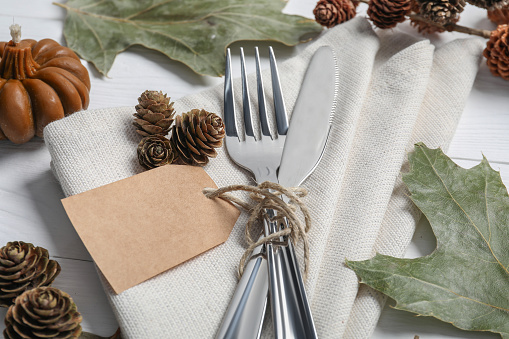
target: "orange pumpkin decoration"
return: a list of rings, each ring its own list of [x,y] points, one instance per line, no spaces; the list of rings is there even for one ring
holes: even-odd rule
[[[42,137],[44,128],[47,124],[70,114],[88,107],[89,101],[90,80],[87,69],[82,65],[77,55],[71,50],[50,39],[45,39],[37,41],[30,39],[20,40],[20,31],[18,25],[11,25],[11,32],[12,40],[8,42],[0,42],[0,140],[6,139],[19,144],[27,142],[35,135]]]

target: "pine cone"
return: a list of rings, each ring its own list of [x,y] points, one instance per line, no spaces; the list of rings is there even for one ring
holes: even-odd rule
[[[405,16],[410,12],[411,8],[411,0],[370,0],[368,4],[368,8],[367,13],[374,25],[380,28],[385,29],[395,27],[399,23],[405,21]]]
[[[29,338],[37,339],[42,338],[78,338],[82,331],[81,325],[82,317],[78,311],[76,306],[71,297],[66,293],[58,289],[50,287],[41,287],[25,292],[16,298],[15,303],[9,308],[5,317],[5,323],[6,327],[3,333],[6,339]]]
[[[169,140],[163,136],[159,135],[151,135],[153,136],[144,137],[138,145],[137,151],[139,163],[146,169],[150,169],[161,166],[165,165],[170,164],[174,161],[175,157],[175,153],[173,148],[172,148]]]
[[[33,289],[42,286],[49,286],[60,272],[61,268],[58,262],[49,259],[49,255],[47,250],[40,247],[36,247],[32,244],[19,241],[9,242],[0,249],[0,307],[8,307],[13,304],[15,298],[27,290]]]
[[[415,20],[411,19],[411,25],[416,28],[417,28],[418,32],[424,34],[424,35],[428,34],[439,33],[445,32],[446,30],[437,26],[432,25],[423,21]],[[459,19],[459,16],[452,21],[452,23],[456,23]]]
[[[356,16],[356,9],[358,2],[353,2],[350,0],[319,0],[313,12],[316,22],[328,28],[330,28],[347,21],[351,19]]]
[[[137,113],[134,114],[135,118],[133,123],[137,128],[137,132],[144,137],[151,135],[167,135],[174,120],[174,107],[173,109],[174,102],[170,102],[170,98],[167,98],[166,95],[161,92],[147,90],[138,98],[139,104],[135,106]]]
[[[465,4],[466,6],[465,0],[418,0],[417,2],[419,5],[419,12],[422,17],[430,21],[438,24],[444,26],[448,24],[454,23],[459,20],[459,15],[464,9]]]
[[[507,7],[509,4],[509,0],[467,0],[467,2],[475,6],[489,10],[500,9]]]
[[[498,25],[509,24],[509,9],[506,5],[504,8],[496,8],[487,11],[487,15],[490,21],[491,21]]]
[[[210,113],[205,110],[194,109],[187,113],[183,113],[182,116],[177,116],[175,124],[173,127],[171,139],[172,145],[176,151],[180,160],[184,163],[190,165],[204,165],[208,163],[210,157],[214,157],[217,155],[215,148],[222,147],[222,140],[225,135],[224,123],[220,117],[214,113]]]
[[[418,32],[424,34],[442,33],[442,32],[446,31],[445,29],[435,25],[430,24],[424,21],[412,19],[410,19],[411,23],[413,27],[417,28]],[[419,14],[420,10],[420,5],[416,2],[418,1],[412,1],[412,11],[416,13],[417,14]],[[452,19],[452,23],[456,23],[459,19],[458,15],[453,21]]]
[[[509,80],[509,25],[499,25],[491,34],[490,38],[483,53],[484,56],[487,60],[487,64],[490,70],[493,75],[502,77],[505,80]]]

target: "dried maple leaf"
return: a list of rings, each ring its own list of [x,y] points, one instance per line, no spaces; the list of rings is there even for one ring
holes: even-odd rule
[[[219,76],[224,73],[225,48],[232,42],[242,40],[275,40],[291,46],[303,41],[303,36],[308,33],[318,33],[322,29],[315,21],[296,16],[281,14],[285,2],[280,0],[177,0],[173,1],[159,0],[144,1],[134,0],[71,0],[65,4],[55,4],[68,10],[64,30],[67,45],[83,58],[93,63],[102,74],[106,74],[110,69],[117,54],[136,44],[159,51],[172,59],[182,62],[199,74]]]
[[[403,259],[377,254],[374,258],[364,261],[347,261],[347,265],[355,271],[362,282],[397,300],[395,308],[437,318],[465,330],[489,331],[501,334],[503,338],[509,338],[509,270],[509,196],[498,172],[493,171],[485,157],[480,164],[470,169],[464,169],[458,166],[439,149],[430,149],[418,143],[409,158],[411,170],[402,177],[411,192],[411,198],[428,219],[437,238],[437,247],[431,255],[414,259]]]
[[[92,333],[86,332],[82,332],[78,339],[122,339],[121,335],[120,328],[110,337],[104,337],[96,335]]]

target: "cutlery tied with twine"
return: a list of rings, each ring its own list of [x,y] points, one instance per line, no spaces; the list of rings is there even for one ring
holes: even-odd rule
[[[309,262],[309,243],[307,235],[311,226],[311,220],[309,211],[307,207],[301,199],[307,195],[307,190],[301,187],[285,187],[276,183],[266,181],[256,186],[246,185],[231,185],[216,189],[212,188],[205,188],[203,191],[206,197],[211,199],[219,198],[232,203],[240,207],[249,213],[249,218],[245,230],[245,236],[248,246],[239,263],[238,274],[241,278],[246,263],[251,254],[256,247],[262,244],[271,243],[275,246],[283,246],[287,245],[287,241],[280,241],[289,237],[295,245],[300,239],[303,243],[304,257],[304,278],[307,277]],[[256,221],[265,218],[270,219],[265,211],[267,209],[272,209],[277,212],[274,218],[278,225],[282,224],[287,226],[273,233],[262,237],[257,240],[253,239],[252,234],[260,234],[261,232],[256,229],[258,224]],[[250,203],[236,197],[229,192],[242,191],[250,193],[249,196],[253,202]],[[288,204],[279,196],[284,195],[290,199]],[[304,217],[303,223],[297,214],[299,209]],[[286,218],[287,222],[283,219]]]

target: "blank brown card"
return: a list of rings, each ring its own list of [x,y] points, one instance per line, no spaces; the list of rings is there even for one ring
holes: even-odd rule
[[[208,199],[202,194],[203,187],[217,187],[212,180],[202,168],[189,166],[169,165],[147,171],[129,178],[63,199],[62,203],[72,223],[95,262],[117,294],[200,254],[226,241],[240,213],[234,206],[220,199]]]

